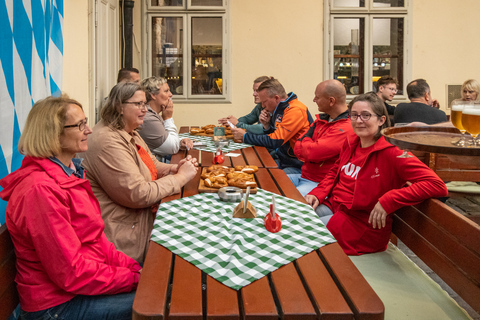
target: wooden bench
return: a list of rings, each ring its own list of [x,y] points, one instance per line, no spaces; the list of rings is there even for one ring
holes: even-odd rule
[[[393,233],[466,302],[476,311],[480,313],[480,226],[436,199],[429,199],[415,206],[407,206],[397,211],[394,217]],[[358,257],[350,257],[355,264],[385,304],[385,319],[401,319],[406,316],[413,319],[422,319],[426,318],[435,319],[468,319],[466,313],[437,285],[392,244],[387,251]],[[425,290],[425,300],[415,292],[410,292],[408,285],[403,286],[405,281],[399,279],[399,275],[391,274],[396,269],[403,273],[416,273],[415,269],[419,269],[413,284],[421,291]],[[436,308],[439,315],[433,317],[430,313]],[[408,280],[411,274],[400,274]],[[417,310],[413,305],[418,302]],[[414,316],[413,312],[420,312]]]
[[[14,247],[5,223],[0,228],[0,319],[7,319],[19,303],[19,299],[18,294],[14,280],[16,272]]]

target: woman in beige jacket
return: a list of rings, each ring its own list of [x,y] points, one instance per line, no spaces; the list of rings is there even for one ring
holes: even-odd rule
[[[105,233],[108,239],[115,244],[116,248],[131,257],[140,262],[144,260],[158,204],[161,199],[172,194],[180,192],[181,188],[196,175],[198,163],[196,159],[189,156],[177,165],[166,164],[158,161],[151,153],[148,147],[135,130],[140,126],[147,111],[145,93],[139,84],[122,82],[113,87],[105,104],[101,111],[101,119],[93,129],[93,133],[88,140],[88,152],[82,155],[85,159],[83,163],[87,171],[86,175],[100,204],[102,217],[105,223]]]

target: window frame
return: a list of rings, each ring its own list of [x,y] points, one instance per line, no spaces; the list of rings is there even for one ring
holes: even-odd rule
[[[144,69],[145,78],[152,76],[152,69],[153,65],[152,54],[153,36],[152,23],[154,17],[183,17],[183,29],[187,31],[183,38],[183,71],[184,87],[183,94],[173,94],[173,100],[177,103],[227,103],[231,102],[231,98],[229,86],[231,75],[230,57],[227,55],[231,52],[230,48],[229,31],[229,12],[226,0],[222,0],[223,6],[195,6],[188,9],[187,4],[191,5],[191,0],[184,0],[184,6],[180,7],[163,7],[151,6],[149,0],[146,0],[147,4],[144,8],[143,30],[142,34],[146,37],[146,41],[143,41],[143,52],[142,56]],[[210,94],[191,94],[192,84],[192,79],[188,76],[192,74],[192,49],[190,45],[192,40],[192,34],[191,30],[192,22],[192,18],[198,17],[210,17],[222,19],[222,93],[214,95]]]
[[[363,81],[365,85],[364,92],[368,92],[374,90],[371,78],[373,74],[373,19],[378,18],[384,18],[388,19],[395,18],[404,18],[403,72],[403,88],[397,88],[402,90],[403,94],[396,94],[392,102],[397,103],[409,100],[407,99],[406,87],[411,78],[411,49],[412,45],[411,24],[411,0],[405,0],[405,6],[397,8],[373,8],[373,0],[365,0],[365,7],[358,8],[354,7],[333,7],[334,0],[324,0],[324,55],[325,59],[324,76],[325,79],[332,79],[334,72],[334,18],[349,18],[353,19],[364,18],[365,26],[364,59],[365,57]],[[347,101],[352,99],[357,95],[347,93]]]

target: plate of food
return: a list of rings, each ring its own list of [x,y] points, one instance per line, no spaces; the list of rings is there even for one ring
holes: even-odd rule
[[[213,137],[214,133],[215,127],[223,127],[225,131],[225,136],[228,138],[233,138],[233,136],[231,132],[231,128],[228,126],[216,126],[212,124],[210,125],[205,126],[198,128],[191,128],[190,131],[190,135],[207,136]]]
[[[198,191],[205,193],[217,193],[220,188],[230,186],[237,187],[245,190],[248,187],[250,187],[250,193],[257,193],[257,184],[255,180],[254,173],[258,171],[258,167],[249,165],[245,166],[240,166],[230,167],[219,165],[213,165],[207,168],[205,166],[202,170],[201,179],[200,179]]]

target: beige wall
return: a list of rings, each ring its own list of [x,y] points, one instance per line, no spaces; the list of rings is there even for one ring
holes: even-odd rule
[[[466,80],[472,78],[480,80],[480,66],[478,62],[480,49],[480,43],[477,39],[480,28],[480,20],[478,16],[480,9],[480,0],[444,1],[429,0],[413,0],[413,44],[412,79],[423,78],[430,84],[433,97],[438,99],[442,109],[446,110],[446,84],[461,84]]]
[[[254,106],[252,91],[253,80],[258,76],[263,75],[273,76],[279,79],[288,91],[292,91],[296,93],[301,101],[307,105],[312,113],[317,113],[316,105],[312,102],[314,89],[317,83],[321,81],[323,59],[322,46],[323,36],[322,29],[323,4],[317,0],[303,0],[298,2],[293,6],[291,0],[242,0],[240,1],[230,1],[230,24],[231,76],[230,81],[231,103],[225,104],[193,104],[175,103],[174,118],[177,126],[188,125],[200,125],[215,124],[218,118],[228,115],[242,116],[251,111]],[[273,11],[279,8],[285,8],[274,14]],[[315,35],[310,30],[319,30]],[[141,23],[133,22],[137,27]],[[137,33],[136,37],[138,42],[140,37]]]
[[[219,117],[231,114],[238,116],[244,115],[254,107],[251,87],[253,79],[260,75],[275,76],[283,83],[287,91],[294,91],[302,102],[308,106],[313,115],[317,113],[316,106],[312,101],[315,85],[323,79],[323,2],[316,0],[301,0],[292,5],[290,0],[244,0],[230,2],[230,57],[232,66],[230,83],[231,95],[231,104],[188,104],[176,103],[174,116],[177,126],[188,125],[204,125],[216,122]],[[433,96],[440,100],[442,109],[446,109],[446,84],[460,84],[468,78],[480,79],[480,66],[477,62],[480,44],[476,39],[480,24],[477,13],[480,12],[480,0],[463,0],[462,5],[454,1],[443,1],[440,6],[436,0],[413,0],[412,25],[412,57],[412,79],[425,78],[431,85]],[[63,90],[88,107],[89,84],[88,73],[89,46],[88,35],[88,1],[65,1],[64,40],[64,75]],[[142,33],[141,28],[141,2],[136,0],[134,10],[135,14],[134,27],[134,66],[141,68]]]
[[[78,100],[84,107],[85,114],[88,115],[89,103],[89,37],[88,14],[88,1],[64,1],[64,35],[63,39],[64,43],[63,66],[63,82],[62,91],[66,93],[72,98]]]

